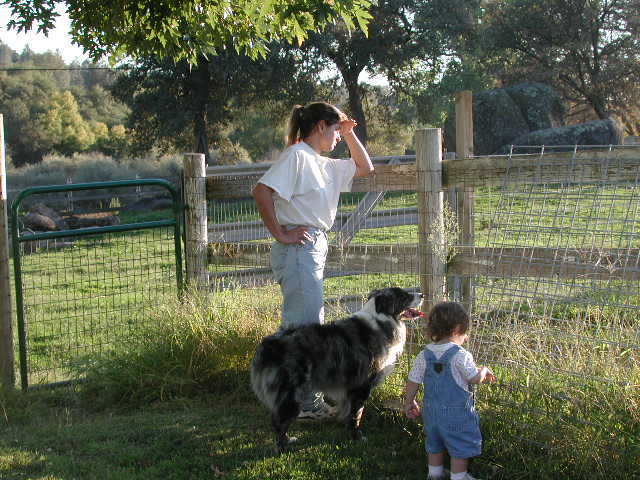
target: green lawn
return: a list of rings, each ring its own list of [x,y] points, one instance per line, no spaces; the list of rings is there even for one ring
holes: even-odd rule
[[[300,440],[291,452],[279,457],[274,454],[272,437],[266,412],[250,398],[231,398],[227,396],[206,395],[195,398],[157,404],[138,410],[94,413],[56,403],[61,400],[51,398],[32,407],[33,417],[10,421],[0,433],[0,478],[7,479],[183,479],[345,479],[423,479],[426,475],[420,433],[416,425],[409,425],[394,414],[371,407],[365,417],[368,442],[354,442],[349,440],[342,425],[331,422],[323,424],[294,424],[292,431]]]

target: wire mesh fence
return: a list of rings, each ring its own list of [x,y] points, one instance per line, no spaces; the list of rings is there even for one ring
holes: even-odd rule
[[[21,382],[23,387],[68,381],[73,378],[73,365],[88,354],[99,355],[112,349],[119,339],[137,334],[148,320],[149,309],[162,303],[164,298],[176,295],[178,281],[182,274],[176,240],[176,230],[179,208],[142,212],[121,210],[117,212],[117,221],[105,226],[100,224],[101,215],[82,214],[85,221],[80,228],[41,232],[23,228],[29,213],[29,202],[24,210],[15,204],[14,256],[19,347]],[[31,200],[36,200],[41,190],[49,199],[57,194],[64,198],[67,192],[63,189],[40,187],[26,192]],[[146,187],[157,196],[167,198],[171,204],[175,201],[163,180]],[[101,186],[85,184],[84,190],[99,190]],[[115,182],[126,188],[131,188],[126,182]],[[118,187],[109,181],[109,187]],[[66,188],[79,188],[76,184]],[[67,214],[62,221],[73,214]]]
[[[510,432],[516,438],[553,450],[553,445],[562,443],[548,434],[558,429],[553,425],[581,423],[600,430],[601,421],[595,412],[580,408],[570,392],[600,384],[596,390],[621,389],[631,396],[638,389],[637,374],[640,363],[640,331],[638,321],[639,296],[638,269],[640,265],[638,204],[640,200],[636,164],[640,151],[585,148],[573,147],[565,169],[554,168],[554,177],[539,183],[523,183],[517,167],[505,173],[502,186],[476,190],[475,219],[475,246],[489,250],[499,269],[488,266],[478,271],[474,281],[475,297],[473,314],[477,324],[471,339],[471,348],[480,362],[495,366],[502,372],[500,388],[492,389],[486,400],[495,410],[511,419]],[[531,162],[541,170],[555,157],[553,153],[540,147]],[[599,175],[594,176],[585,165],[597,156]],[[629,169],[622,179],[613,174],[613,169]],[[546,425],[547,430],[532,428],[533,424]],[[611,431],[613,437],[623,437],[622,431]]]

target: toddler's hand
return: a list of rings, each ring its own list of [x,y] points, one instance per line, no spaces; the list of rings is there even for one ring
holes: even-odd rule
[[[421,414],[420,408],[416,401],[414,400],[409,404],[405,404],[404,407],[404,412],[408,419],[414,420],[420,416]]]
[[[489,383],[493,383],[497,380],[494,374],[491,370],[490,368],[485,366],[481,368],[481,372],[482,370],[484,374],[483,382],[488,381]]]

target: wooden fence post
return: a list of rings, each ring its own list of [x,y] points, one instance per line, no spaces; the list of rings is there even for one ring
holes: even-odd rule
[[[15,382],[13,337],[12,328],[11,289],[11,284],[9,274],[9,252],[8,217],[8,198],[6,176],[6,165],[4,141],[3,115],[0,113],[0,383],[8,387],[13,387]]]
[[[456,148],[457,158],[465,158],[473,156],[474,152],[473,103],[472,91],[467,90],[457,93],[456,98]],[[471,247],[474,243],[474,189],[470,187],[464,187],[464,191],[459,193],[457,207],[459,227],[459,233],[458,244]],[[472,277],[464,276],[461,282],[461,300],[467,311],[472,312],[474,301]]]
[[[185,220],[185,232],[186,238],[185,251],[187,284],[199,290],[209,289],[209,280],[207,255],[208,241],[207,218],[206,185],[206,171],[204,154],[185,154],[183,161],[184,182]]]
[[[431,128],[416,131],[416,165],[418,180],[417,188],[418,206],[418,234],[419,268],[422,292],[424,296],[423,308],[426,312],[436,303],[444,299],[445,289],[445,265],[446,257],[443,218],[442,159],[442,150],[441,129]]]

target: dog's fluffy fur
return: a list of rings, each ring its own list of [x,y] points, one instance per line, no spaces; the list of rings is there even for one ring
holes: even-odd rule
[[[407,317],[419,314],[414,309],[421,304],[423,294],[407,292],[403,289],[394,287],[373,291],[361,310],[347,318],[323,325],[310,325],[277,333],[265,338],[260,345],[252,362],[251,375],[252,388],[259,399],[270,410],[278,451],[282,452],[291,440],[287,434],[291,422],[298,416],[304,396],[313,391],[322,391],[338,403],[341,418],[345,421],[354,438],[361,438],[359,425],[363,407],[373,388],[381,383],[392,371],[396,360],[403,350],[406,334],[405,327],[401,317],[407,310]]]

